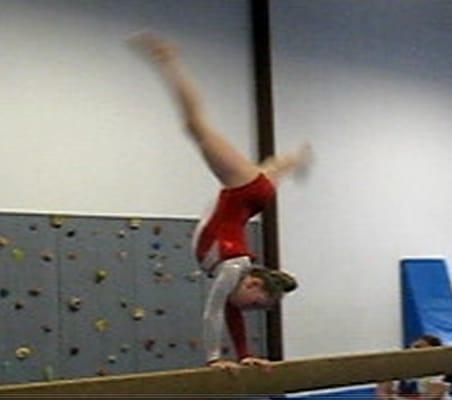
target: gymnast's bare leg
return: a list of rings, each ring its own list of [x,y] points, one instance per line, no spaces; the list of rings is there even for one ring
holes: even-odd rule
[[[213,127],[208,123],[199,95],[192,83],[187,77],[177,57],[177,48],[148,32],[133,36],[130,40],[150,54],[156,61],[165,79],[177,101],[188,132],[197,145],[210,169],[224,187],[234,187],[243,185],[254,179],[258,174],[264,173],[276,186],[280,177],[297,168],[303,168],[309,163],[312,157],[311,146],[305,141],[296,151],[282,156],[273,156],[266,159],[260,164],[251,161],[235,148]]]

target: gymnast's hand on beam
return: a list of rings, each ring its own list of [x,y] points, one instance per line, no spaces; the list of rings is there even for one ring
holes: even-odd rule
[[[240,361],[240,365],[247,366],[256,366],[260,368],[265,372],[271,372],[272,368],[272,365],[270,361],[266,359],[253,357],[245,357]]]
[[[208,366],[225,371],[234,375],[237,375],[241,366],[240,364],[234,361],[218,359],[208,362]]]

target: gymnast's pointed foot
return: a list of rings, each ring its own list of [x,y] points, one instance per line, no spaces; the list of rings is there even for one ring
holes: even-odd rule
[[[163,63],[168,62],[172,60],[177,56],[179,51],[176,45],[173,44],[168,41],[163,39],[154,33],[149,31],[142,31],[133,34],[127,38],[127,43],[141,51],[148,53],[157,61]]]

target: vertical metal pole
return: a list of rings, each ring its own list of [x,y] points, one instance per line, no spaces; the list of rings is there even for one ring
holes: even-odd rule
[[[258,148],[260,160],[274,154],[275,149],[274,140],[274,132],[272,86],[271,57],[270,28],[270,9],[269,0],[250,0],[252,35],[252,42],[254,61],[255,92],[258,135]],[[272,269],[279,269],[279,263],[277,213],[277,203],[275,198],[274,204],[267,208],[263,215],[263,238],[264,260],[266,266]],[[274,310],[267,313],[267,345],[269,360],[281,360],[283,356],[282,341],[281,310],[279,306]]]

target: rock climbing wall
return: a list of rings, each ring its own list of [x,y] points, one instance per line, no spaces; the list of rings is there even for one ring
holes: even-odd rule
[[[11,383],[162,370],[198,366],[205,363],[201,338],[201,320],[203,305],[212,280],[202,275],[191,253],[191,236],[197,221],[190,219],[148,219],[70,216],[55,216],[20,214],[0,214],[0,383]],[[265,356],[265,312],[247,313],[247,319],[251,349]],[[249,240],[257,254],[261,254],[260,225],[252,222],[248,228]],[[224,337],[224,355],[232,351],[229,337]]]

